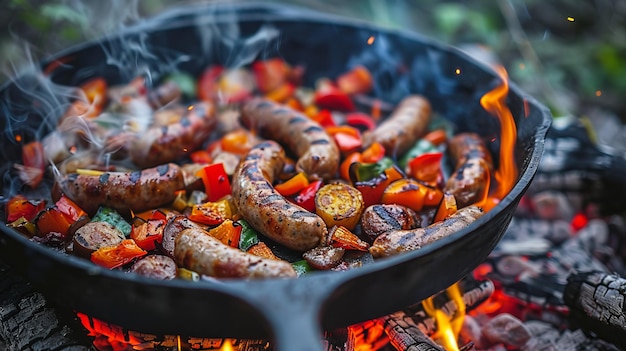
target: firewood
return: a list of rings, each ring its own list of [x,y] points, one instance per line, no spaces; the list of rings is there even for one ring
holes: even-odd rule
[[[389,337],[390,343],[399,351],[445,351],[442,347],[438,345],[420,330],[410,317],[403,312],[399,311],[383,318],[385,331]]]
[[[621,348],[626,349],[626,315],[624,303],[626,296],[626,279],[616,275],[594,271],[570,274],[564,292],[564,302],[570,307],[572,320],[580,325],[581,329],[592,331],[604,340],[612,342]]]
[[[492,281],[488,280],[482,281],[464,281],[463,293],[462,298],[465,305],[465,310],[470,311],[488,299],[495,291],[495,287]],[[437,329],[436,320],[425,312],[420,303],[409,307],[405,311],[413,320],[419,329],[426,335],[431,335],[435,333]],[[449,319],[453,319],[457,313],[458,307],[456,303],[444,292],[437,295],[434,302],[436,308],[443,311]]]

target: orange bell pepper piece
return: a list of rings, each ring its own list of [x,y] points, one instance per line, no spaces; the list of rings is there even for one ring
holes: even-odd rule
[[[381,203],[386,204],[396,204],[405,206],[417,212],[421,211],[424,206],[424,199],[426,196],[428,191],[425,185],[413,179],[404,178],[406,179],[400,179],[393,182],[385,189],[381,198]]]
[[[242,230],[242,226],[237,224],[229,219],[225,219],[221,224],[216,227],[209,230],[208,234],[219,240],[226,245],[236,248],[238,248],[241,234]]]
[[[373,79],[371,74],[369,70],[362,65],[358,65],[349,71],[341,75],[337,79],[337,85],[340,90],[349,95],[358,94],[363,94],[368,92],[372,89],[373,85]]]
[[[35,218],[38,213],[44,209],[46,205],[45,201],[35,201],[27,199],[24,195],[18,194],[8,200],[5,206],[5,210],[7,215],[6,223],[10,223],[22,217],[29,221],[31,221]]]
[[[294,195],[299,192],[305,188],[309,185],[309,180],[304,172],[299,172],[294,176],[286,181],[282,183],[275,185],[274,189],[284,196],[289,196]]]
[[[329,236],[329,243],[331,246],[343,248],[347,250],[368,251],[370,245],[366,242],[362,240],[355,234],[350,231],[350,230],[343,226],[335,226],[331,228]]]
[[[126,239],[116,246],[100,248],[91,254],[91,261],[96,264],[109,269],[120,267],[130,262],[135,259],[143,256],[147,254],[147,251],[138,246],[133,239]]]

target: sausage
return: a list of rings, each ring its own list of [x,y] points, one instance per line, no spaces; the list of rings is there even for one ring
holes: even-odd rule
[[[303,253],[303,257],[307,262],[310,266],[316,269],[325,270],[331,269],[339,264],[344,255],[346,250],[342,248],[330,246],[319,246],[314,248]]]
[[[397,230],[389,231],[378,236],[369,250],[373,257],[377,258],[390,256],[419,249],[429,244],[446,237],[466,227],[477,219],[482,216],[484,212],[482,208],[475,206],[469,206],[459,210],[455,213],[442,221],[436,222],[424,228],[419,228],[411,230]]]
[[[382,144],[387,155],[392,157],[402,155],[412,147],[418,139],[422,137],[426,132],[431,118],[431,105],[427,99],[418,95],[412,95],[403,99],[387,119],[386,119],[371,132],[364,133],[363,138],[365,148],[376,142]]]
[[[170,163],[156,167],[132,172],[105,172],[99,175],[91,175],[72,173],[58,180],[57,183],[60,190],[86,212],[93,215],[100,206],[107,206],[124,213],[129,210],[140,212],[164,205],[174,200],[176,191],[183,189],[185,187],[183,173],[178,165]]]
[[[283,145],[299,157],[296,166],[296,170],[305,172],[310,179],[323,179],[328,180],[335,177],[339,167],[340,153],[338,148],[332,137],[327,134],[323,127],[303,114],[286,106],[274,102],[270,100],[257,98],[246,102],[242,108],[241,121],[244,126],[252,130],[256,130],[265,138],[275,140]]]
[[[130,271],[135,273],[155,279],[167,280],[176,278],[177,267],[173,259],[164,255],[149,255],[143,257],[137,261],[131,266]]]
[[[160,245],[160,249],[168,256],[173,257],[174,254],[175,240],[182,230],[190,228],[202,228],[199,224],[190,220],[190,219],[182,215],[178,215],[180,216],[175,216],[169,219],[163,231],[163,237]]]
[[[89,258],[91,254],[100,248],[106,247],[115,246],[122,242],[125,238],[123,233],[111,224],[106,222],[90,222],[77,229],[73,239],[73,253],[84,258]]]
[[[295,270],[287,261],[264,258],[250,254],[224,244],[200,228],[189,228],[184,230],[176,237],[174,255],[175,262],[180,266],[202,274],[219,278],[244,278],[251,279],[274,278],[293,278],[297,277]]]
[[[327,227],[323,220],[317,215],[301,207],[290,202],[277,192],[272,185],[274,179],[280,172],[284,166],[285,156],[283,148],[274,141],[265,141],[253,147],[239,164],[233,176],[232,193],[233,201],[244,219],[259,232],[277,242],[289,248],[299,251],[306,251],[318,245],[327,234]]]
[[[490,181],[490,176],[493,165],[491,156],[480,136],[474,133],[460,133],[450,140],[448,147],[449,154],[456,164],[455,170],[445,184],[444,191],[454,195],[459,208],[464,207],[477,202],[484,196]]]
[[[216,124],[214,104],[206,102],[202,102],[196,104],[181,115],[179,120],[163,125],[158,124],[151,127],[144,133],[133,139],[128,147],[131,160],[138,166],[142,168],[151,167],[161,164],[171,162],[181,158],[199,147],[207,140],[214,129]]]
[[[395,204],[375,204],[366,208],[361,218],[360,222],[362,231],[366,239],[371,243],[381,234],[393,230],[400,230],[413,229],[421,226],[421,219],[414,211],[407,207]]]

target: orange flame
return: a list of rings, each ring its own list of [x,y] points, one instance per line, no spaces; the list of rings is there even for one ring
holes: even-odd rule
[[[459,351],[457,340],[462,327],[463,322],[466,311],[466,307],[463,301],[462,295],[458,282],[447,289],[446,291],[448,295],[457,305],[457,315],[449,317],[443,310],[439,309],[434,306],[434,297],[430,297],[422,302],[423,307],[425,312],[436,320],[438,332],[433,337],[442,346],[448,351]]]
[[[224,343],[220,349],[218,350],[221,351],[233,351],[235,350],[232,343],[230,339],[226,339],[225,338]]]
[[[502,80],[502,84],[485,94],[480,101],[481,106],[487,111],[498,118],[501,126],[500,133],[500,144],[499,167],[494,173],[495,182],[493,182],[495,187],[487,199],[484,199],[481,204],[486,210],[490,209],[509,193],[516,181],[518,173],[517,167],[514,161],[514,150],[516,142],[517,131],[512,114],[506,104],[506,100],[509,90],[508,76],[506,70],[501,66],[494,68]]]

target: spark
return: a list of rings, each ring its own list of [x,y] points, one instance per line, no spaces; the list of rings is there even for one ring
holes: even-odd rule
[[[372,45],[374,43],[375,39],[375,37],[374,36],[370,36],[367,41],[367,42],[368,45]]]
[[[596,96],[599,97],[602,95],[602,91],[601,90],[597,90],[595,93]]]
[[[460,75],[461,73],[461,69],[460,68],[456,68],[455,70],[455,74]]]
[[[567,21],[572,22],[576,21],[575,20],[575,18],[570,16],[568,16],[567,19]]]

